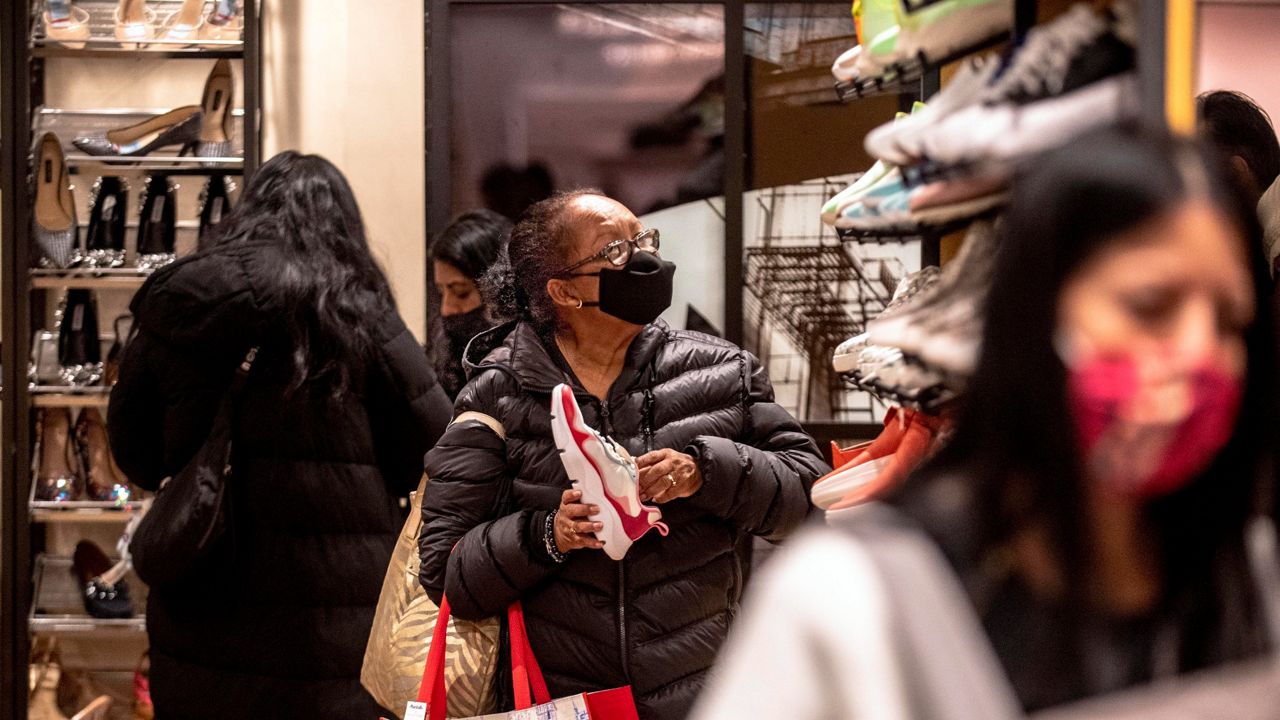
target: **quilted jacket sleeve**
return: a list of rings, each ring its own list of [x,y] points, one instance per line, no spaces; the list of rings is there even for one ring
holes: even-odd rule
[[[471,420],[451,425],[425,459],[429,481],[422,500],[423,527],[418,541],[421,560],[420,581],[431,599],[439,604],[443,595],[448,595],[453,613],[462,619],[478,619],[500,614],[523,593],[555,573],[558,567],[537,544],[546,513],[530,511],[506,513],[507,497],[512,480],[507,467],[505,441],[482,422]],[[462,391],[455,406],[455,415],[472,410],[500,418],[497,407],[502,375],[496,371],[473,382]]]
[[[697,458],[705,484],[690,500],[712,514],[730,521],[745,531],[772,541],[780,540],[801,524],[810,511],[809,493],[813,482],[829,470],[812,439],[789,413],[774,401],[773,390],[766,371],[754,356],[744,351],[741,356],[742,376],[748,425],[745,436],[737,439],[709,436],[697,437],[686,451]]]
[[[380,347],[379,368],[367,400],[379,465],[384,478],[397,495],[405,496],[415,488],[422,474],[424,454],[440,439],[451,416],[450,404],[420,346],[399,318],[389,320],[383,334],[391,337]]]

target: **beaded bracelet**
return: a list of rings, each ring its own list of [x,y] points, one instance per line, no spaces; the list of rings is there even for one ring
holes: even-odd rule
[[[546,551],[548,555],[555,563],[560,564],[564,563],[568,558],[567,553],[562,553],[558,549],[555,537],[554,524],[558,509],[548,514],[545,522],[544,531],[544,542]]]

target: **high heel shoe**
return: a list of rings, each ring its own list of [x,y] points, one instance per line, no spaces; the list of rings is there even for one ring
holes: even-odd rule
[[[39,330],[34,333],[28,374],[30,383],[34,386],[40,385],[55,386],[63,384],[62,367],[58,361],[58,334],[47,330]]]
[[[127,582],[112,575],[123,575],[99,547],[90,541],[82,540],[76,546],[73,557],[73,567],[84,590],[84,606],[90,616],[101,619],[121,619],[133,617],[134,613]]]
[[[103,382],[105,386],[112,387],[117,383],[119,375],[119,368],[120,358],[128,341],[128,333],[121,333],[121,322],[128,322],[131,332],[133,316],[129,314],[119,315],[113,322],[114,334],[113,343],[109,349],[104,367],[104,375]]]
[[[86,408],[81,411],[75,427],[75,437],[79,452],[85,480],[87,499],[102,502],[111,502],[117,505],[123,505],[131,499],[131,490],[126,479],[115,475],[114,464],[111,460],[105,423],[99,410],[95,408]]]
[[[147,180],[141,205],[137,244],[138,259],[137,266],[141,269],[157,269],[175,260],[176,236],[176,191],[169,178],[164,175],[154,175]]]
[[[59,329],[58,358],[66,384],[79,387],[96,385],[102,379],[101,346],[98,330],[96,301],[91,290],[80,288],[71,288],[67,292]]]
[[[112,176],[98,178],[93,189],[86,245],[86,252],[83,264],[97,268],[119,268],[125,264],[125,239],[128,186],[123,178]]]
[[[46,36],[64,46],[73,49],[83,49],[86,41],[90,37],[89,16],[88,12],[73,5],[70,0],[47,0],[46,10],[43,14]]]
[[[76,148],[89,155],[131,157],[144,156],[155,150],[175,145],[182,145],[185,151],[195,147],[201,136],[202,118],[201,107],[192,105],[178,108],[133,125],[108,131],[102,135],[77,137],[73,142]]]
[[[201,251],[206,248],[212,237],[210,233],[232,209],[228,187],[229,180],[223,174],[212,174],[201,193],[200,220],[198,235],[198,247]]]
[[[64,268],[72,266],[79,240],[76,211],[61,143],[55,133],[45,133],[41,139],[35,167],[35,204],[32,222],[33,237],[38,247],[38,264],[43,267]]]
[[[185,47],[198,38],[205,21],[203,14],[205,0],[184,0],[180,8],[169,15],[164,22],[161,37],[168,47],[177,48]]]
[[[216,63],[208,76],[202,93],[201,108],[203,120],[195,155],[204,158],[218,158],[231,156],[231,107],[234,100],[234,79],[229,61],[223,58]]]
[[[201,27],[199,35],[202,41],[212,41],[220,43],[232,41],[241,41],[243,37],[243,18],[238,12],[238,0],[215,0],[213,8]],[[218,44],[209,44],[204,47],[217,49],[225,46]]]
[[[145,0],[120,0],[119,4],[114,12],[115,32],[116,39],[120,41],[122,49],[133,50],[143,48],[155,35],[156,15],[154,11],[146,7]]]
[[[37,640],[29,670],[30,691],[27,716],[28,720],[68,720],[59,708],[57,701],[58,687],[61,680],[61,666],[56,654],[56,646],[53,640],[49,640],[47,645]]]
[[[78,468],[78,461],[72,449],[70,411],[66,408],[46,408],[37,413],[35,456],[38,463],[34,477],[35,488],[34,495],[36,500],[48,502],[69,502],[81,496],[82,481]]]

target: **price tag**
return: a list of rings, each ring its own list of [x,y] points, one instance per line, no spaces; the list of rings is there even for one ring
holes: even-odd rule
[[[427,704],[422,702],[416,702],[412,701],[407,703],[404,715],[402,720],[426,720],[428,708]]]

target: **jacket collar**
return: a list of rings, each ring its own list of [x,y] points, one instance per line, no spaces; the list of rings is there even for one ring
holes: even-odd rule
[[[550,340],[545,341],[530,323],[521,321],[498,326],[478,335],[471,340],[464,354],[464,367],[469,378],[487,369],[496,369],[507,373],[517,380],[524,390],[541,393],[550,393],[557,384],[564,383],[585,394],[581,385],[565,367],[559,356],[559,351]],[[670,327],[660,319],[645,326],[629,346],[622,371],[612,387],[616,390],[629,390],[638,383],[666,340]]]

